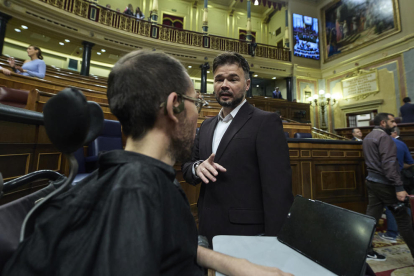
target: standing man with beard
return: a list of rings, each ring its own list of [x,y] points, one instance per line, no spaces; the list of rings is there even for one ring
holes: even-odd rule
[[[281,119],[276,113],[271,113],[260,110],[247,103],[245,96],[251,82],[249,78],[249,63],[238,53],[226,52],[216,57],[213,63],[214,87],[216,99],[222,108],[218,116],[204,121],[195,140],[191,162],[184,163],[182,168],[184,177],[187,182],[194,185],[202,183],[198,202],[199,230],[200,234],[206,236],[210,243],[215,235],[261,235],[276,236],[281,228],[293,201],[291,182],[291,170],[287,142],[283,131]]]
[[[51,275],[98,275],[102,276],[155,275],[205,275],[200,266],[214,269],[228,275],[262,275],[286,276],[291,275],[274,268],[259,266],[242,259],[235,258],[198,246],[196,226],[186,197],[175,177],[174,164],[190,157],[198,118],[202,102],[198,99],[186,70],[176,59],[161,53],[135,51],[121,58],[114,66],[108,78],[108,100],[111,111],[120,121],[123,132],[127,137],[125,150],[110,151],[101,155],[99,159],[99,169],[66,192],[50,200],[45,209],[36,219],[35,232],[21,243],[17,251],[8,263],[2,275],[12,276]]]
[[[365,163],[367,167],[368,175],[366,178],[366,182],[369,200],[367,210],[367,215],[374,217],[378,223],[385,206],[395,205],[405,200],[408,195],[403,186],[399,171],[399,166],[397,158],[397,149],[395,144],[390,135],[396,125],[394,115],[387,113],[379,113],[374,119],[374,129],[367,135],[363,141],[363,151],[365,158]],[[410,250],[414,258],[414,234],[412,226],[412,220],[405,207],[396,212],[390,209],[396,220],[400,233]],[[367,254],[367,260],[385,261],[386,257],[376,252],[372,248]]]

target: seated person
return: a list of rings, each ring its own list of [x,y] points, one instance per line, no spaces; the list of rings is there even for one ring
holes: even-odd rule
[[[352,130],[352,134],[353,136],[351,140],[354,141],[362,141],[362,140],[363,135],[360,129],[359,128],[355,128]]]
[[[16,65],[15,62],[14,58],[9,58],[8,61],[14,72],[26,76],[30,76],[39,78],[43,79],[45,77],[46,69],[46,65],[43,59],[42,53],[39,47],[32,45],[30,45],[27,49],[27,53],[30,58],[30,60],[26,60],[23,65],[21,67]]]
[[[23,241],[7,264],[2,275],[8,276],[19,275],[102,275],[106,276],[119,275],[205,275],[200,266],[211,268],[228,275],[292,275],[275,268],[259,266],[242,259],[234,258],[197,245],[197,228],[186,197],[177,180],[173,165],[190,159],[196,131],[198,114],[202,106],[185,68],[174,58],[162,53],[135,51],[123,57],[115,64],[109,76],[107,95],[111,111],[120,121],[123,131],[127,138],[125,150],[119,150],[103,153],[99,159],[99,169],[67,191],[50,200],[36,219],[34,232]]]

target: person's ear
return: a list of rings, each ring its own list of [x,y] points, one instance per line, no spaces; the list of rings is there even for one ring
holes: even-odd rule
[[[251,81],[251,79],[248,79],[246,82],[246,91],[248,91],[250,87]]]
[[[184,106],[182,98],[176,93],[175,92],[171,92],[167,98],[165,110],[166,115],[172,120],[178,123],[178,119],[176,116],[176,114],[178,114],[183,110]]]

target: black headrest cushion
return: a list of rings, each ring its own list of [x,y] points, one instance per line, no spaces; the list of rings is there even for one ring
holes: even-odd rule
[[[90,117],[88,104],[83,94],[79,90],[72,88],[66,88],[58,93],[57,95],[48,100],[43,109],[45,129],[51,142],[62,152],[67,154],[75,151],[83,145],[87,137],[90,125]]]

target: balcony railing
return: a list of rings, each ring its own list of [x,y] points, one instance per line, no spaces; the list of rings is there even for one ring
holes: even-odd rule
[[[113,28],[135,34],[173,43],[223,51],[231,51],[246,55],[250,53],[250,45],[247,41],[211,35],[205,36],[201,33],[186,30],[158,24],[154,24],[145,20],[140,20],[134,17],[123,14],[91,2],[84,0],[38,0],[58,8],[76,15]],[[259,57],[285,61],[291,61],[291,56],[290,51],[274,46],[262,44],[257,44],[255,56]]]

